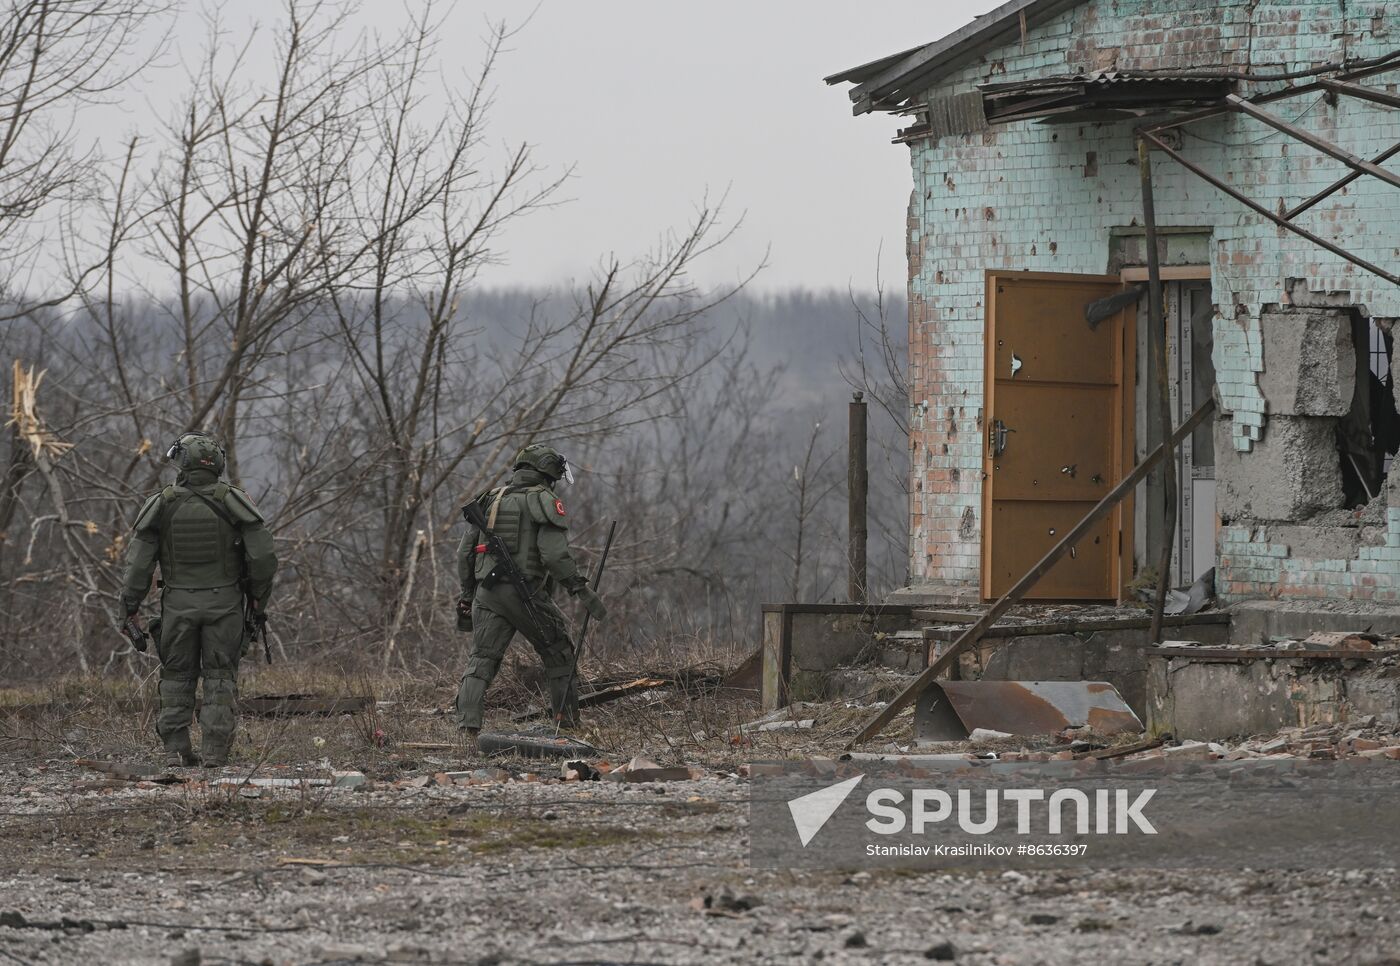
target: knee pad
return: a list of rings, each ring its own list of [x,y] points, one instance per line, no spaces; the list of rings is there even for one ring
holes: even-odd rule
[[[237,696],[237,684],[232,675],[225,675],[211,674],[204,677],[204,694],[206,703],[229,703]]]
[[[196,681],[192,678],[164,678],[159,682],[158,694],[163,705],[193,705],[196,691]]]

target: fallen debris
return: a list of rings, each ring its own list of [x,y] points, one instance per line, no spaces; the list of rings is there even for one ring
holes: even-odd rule
[[[565,781],[595,781],[600,779],[603,773],[587,761],[581,760],[571,760],[561,763],[561,778]]]
[[[739,914],[753,909],[763,904],[759,897],[749,893],[736,893],[726,886],[715,893],[706,893],[691,900],[689,904],[691,908],[706,915],[733,918],[740,918]]]
[[[1163,735],[1130,744],[1098,749],[1089,749],[1075,755],[1075,759],[1095,759],[1102,760],[1123,757],[1150,750],[1160,747],[1170,740],[1171,735]]]
[[[585,742],[565,735],[554,735],[545,731],[527,731],[523,732],[483,732],[478,735],[477,744],[481,753],[490,756],[515,754],[527,758],[560,758],[583,759],[600,757],[599,750]]]
[[[332,785],[332,780],[328,778],[316,778],[304,777],[288,778],[266,777],[223,777],[215,780],[212,784],[220,786],[248,786],[256,788],[285,788],[324,787]]]
[[[577,703],[580,708],[594,706],[614,701],[627,696],[657,689],[676,686],[677,681],[672,678],[645,677],[606,687],[580,695]],[[519,722],[550,714],[548,707],[532,706],[511,716],[512,722]]]
[[[1311,650],[1351,650],[1370,651],[1375,649],[1375,645],[1384,639],[1379,635],[1365,633],[1339,631],[1335,632],[1315,632],[1301,642],[1303,648]]]
[[[238,704],[241,713],[261,717],[275,717],[305,715],[333,715],[358,713],[373,710],[375,706],[375,699],[372,695],[364,696],[331,697],[319,695],[296,693],[298,694],[239,697]]]
[[[157,784],[171,784],[186,783],[188,779],[168,771],[148,766],[131,765],[117,762],[108,762],[89,759],[77,759],[74,764],[101,772],[121,781],[134,782],[151,782]]]
[[[748,730],[754,732],[771,732],[801,730],[807,730],[813,728],[815,724],[815,719],[810,719],[772,721],[754,726],[743,726]]]
[[[664,767],[652,760],[635,756],[631,761],[608,772],[603,777],[610,781],[641,782],[655,782],[686,781],[698,776],[687,766]]]
[[[1143,725],[1111,683],[1100,681],[966,681],[942,680],[929,685],[916,702],[914,713],[914,737],[916,742],[967,740],[973,731],[980,729],[1015,735],[1057,734],[1069,728],[1089,727],[1096,735],[1109,736],[1124,733],[1141,733]]]

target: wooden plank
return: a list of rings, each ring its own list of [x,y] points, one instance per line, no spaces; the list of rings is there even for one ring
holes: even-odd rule
[[[912,611],[911,605],[881,604],[840,603],[769,603],[761,604],[761,613],[852,615],[887,616],[908,616]]]
[[[785,611],[766,611],[763,615],[761,707],[764,711],[775,710],[786,705],[787,683],[790,655],[784,646],[790,619]]]
[[[916,608],[911,611],[910,615],[912,619],[944,623],[973,623],[982,615],[978,612]]]
[[[1207,265],[1175,265],[1160,267],[1160,278],[1165,281],[1209,280],[1211,276],[1211,267]],[[1147,281],[1149,272],[1146,266],[1125,267],[1119,275],[1124,282],[1142,282]]]
[[[1215,408],[1214,399],[1203,403],[1177,430],[1169,441],[1154,450],[1110,491],[1081,522],[1070,529],[1055,547],[951,646],[869,722],[861,730],[846,746],[848,750],[878,734],[902,709],[911,703],[965,651],[977,643],[985,632],[1002,616],[1102,517],[1120,503],[1167,453],[1198,426]]]
[[[1151,617],[1124,618],[1069,620],[1022,624],[998,624],[988,629],[982,637],[997,638],[1059,634],[1090,633],[1108,630],[1123,630],[1150,629]],[[1163,620],[1163,627],[1204,626],[1228,625],[1230,616],[1224,612],[1212,612],[1203,614],[1187,615],[1166,615]],[[924,639],[949,639],[954,633],[953,628],[924,628]]]
[[[1400,650],[1325,649],[1317,650],[1298,648],[1240,648],[1218,647],[1169,647],[1149,647],[1145,649],[1146,655],[1173,658],[1209,660],[1312,659],[1337,660],[1374,660],[1400,655]]]

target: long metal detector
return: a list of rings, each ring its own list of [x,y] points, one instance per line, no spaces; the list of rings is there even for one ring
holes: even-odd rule
[[[581,626],[578,640],[574,648],[574,653],[570,671],[559,707],[555,708],[556,737],[559,733],[567,703],[567,696],[574,683],[580,658],[591,621],[591,612],[586,612]],[[615,519],[610,526],[600,560],[591,582],[594,592],[598,593],[617,526]]]

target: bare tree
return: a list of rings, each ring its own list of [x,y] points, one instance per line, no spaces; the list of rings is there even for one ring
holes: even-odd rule
[[[0,320],[9,321],[37,308],[61,305],[78,292],[95,265],[88,264],[64,287],[33,291],[36,271],[49,275],[63,264],[52,237],[63,225],[66,205],[92,196],[98,176],[96,147],[80,142],[77,120],[80,110],[106,101],[125,85],[162,49],[159,41],[148,47],[147,57],[132,59],[133,49],[164,7],[139,0],[11,0],[0,23],[0,254],[4,270]]]

